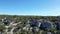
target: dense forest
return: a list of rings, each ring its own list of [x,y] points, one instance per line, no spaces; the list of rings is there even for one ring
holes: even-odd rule
[[[41,32],[40,31],[41,29],[38,30],[38,31],[36,31],[35,30],[32,32],[32,31],[29,30],[27,31],[26,30],[23,30],[24,27],[27,26],[25,25],[25,22],[29,20],[30,22],[32,22],[37,20],[39,21],[40,19],[46,20],[46,21],[50,21],[54,25],[58,24],[57,20],[60,19],[60,16],[22,16],[22,15],[19,16],[18,15],[0,15],[0,32],[1,34],[9,34],[10,30],[13,28],[14,30],[13,30],[13,34],[41,34]],[[53,32],[53,34],[58,34],[54,32],[57,30],[55,28],[50,28],[50,31],[49,28],[46,30],[46,28],[44,29],[42,34],[45,34],[46,33],[46,31]],[[4,22],[1,21],[1,19],[5,19],[14,24],[14,23],[18,23],[16,26],[9,23],[7,25],[6,24],[4,24]],[[8,26],[8,31],[6,31],[6,27],[5,26]],[[33,28],[35,28],[36,26],[33,27],[32,25]],[[20,24],[19,22],[21,22]],[[39,28],[37,27],[37,29]],[[11,32],[10,34],[12,34]],[[30,28],[31,26],[29,27]],[[60,32],[60,29],[59,32]],[[7,32],[9,32],[7,33]],[[60,20],[59,20],[60,21]],[[14,23],[13,22],[14,22]],[[60,23],[60,22],[59,22]],[[13,27],[14,27],[14,28]],[[34,32],[34,33],[33,32]]]

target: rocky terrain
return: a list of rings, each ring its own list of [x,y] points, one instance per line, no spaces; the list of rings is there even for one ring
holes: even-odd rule
[[[59,34],[60,32],[60,16],[23,16],[11,15],[0,15],[0,34]]]

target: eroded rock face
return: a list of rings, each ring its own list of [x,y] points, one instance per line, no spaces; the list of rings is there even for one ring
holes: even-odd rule
[[[60,30],[60,25],[59,22],[56,26],[56,30]]]
[[[52,24],[48,22],[42,22],[40,26],[41,29],[48,28],[52,28]]]
[[[9,20],[3,19],[2,22],[6,25],[10,24],[11,22]]]
[[[31,23],[31,27],[38,26],[40,24],[36,21],[35,21]]]

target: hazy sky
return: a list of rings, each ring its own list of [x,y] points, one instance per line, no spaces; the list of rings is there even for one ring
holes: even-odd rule
[[[0,0],[0,14],[4,14],[15,15],[41,15],[45,16],[50,15],[55,15],[53,16],[58,15],[60,15],[60,0]]]

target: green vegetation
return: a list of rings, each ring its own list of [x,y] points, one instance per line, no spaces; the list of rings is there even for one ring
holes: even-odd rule
[[[55,25],[58,23],[56,21],[52,21],[52,19],[60,19],[60,16],[23,16],[11,15],[0,15],[0,18],[3,18],[3,20],[6,16],[7,20],[8,20],[16,22],[16,23],[21,22],[23,22],[19,24],[16,26],[22,29],[24,29],[22,28],[26,25],[24,25],[24,21],[29,20],[31,21],[36,20],[44,19],[48,21],[50,21]],[[32,34],[32,32],[28,31],[28,32],[23,30],[19,31],[20,30],[16,28],[14,31],[14,34],[28,34],[26,33]],[[0,31],[1,33],[5,33],[5,29],[7,29],[3,26],[5,26],[1,21],[0,24]],[[52,30],[50,31],[55,31],[55,29],[51,28],[53,29],[47,29],[48,31]],[[11,25],[7,25],[9,26],[9,29],[13,28],[12,27]],[[38,34],[39,34],[39,32],[39,31],[35,33]],[[45,33],[44,31],[43,34]],[[9,30],[9,31],[10,31],[11,30]]]

